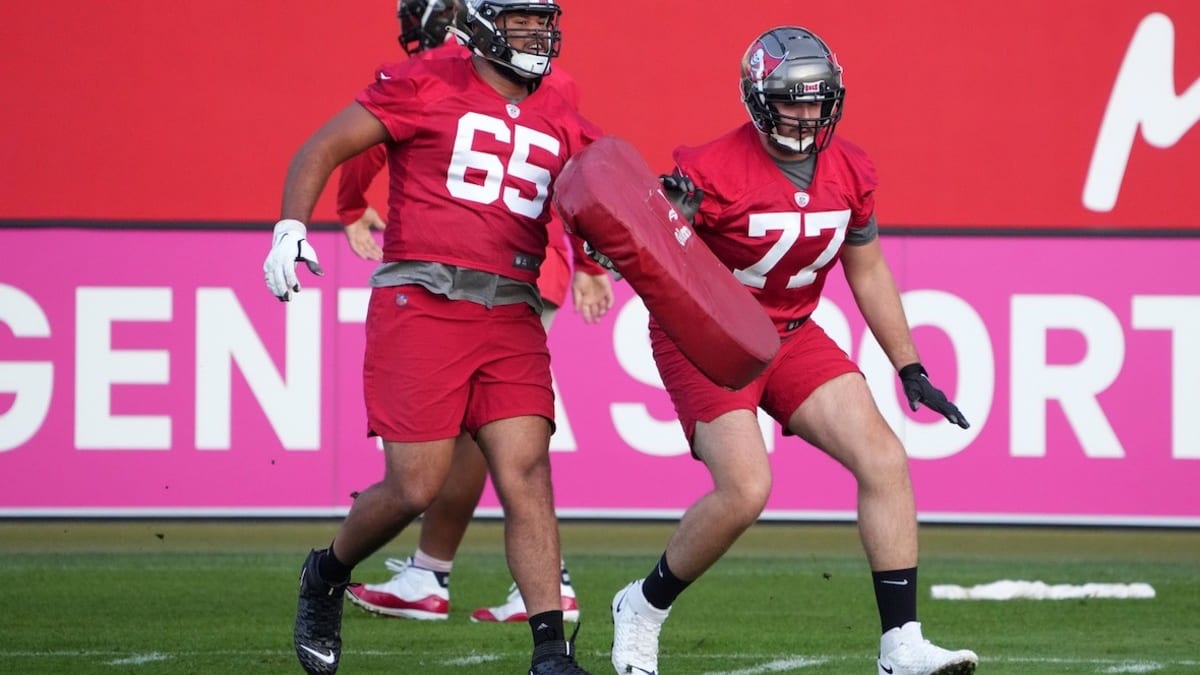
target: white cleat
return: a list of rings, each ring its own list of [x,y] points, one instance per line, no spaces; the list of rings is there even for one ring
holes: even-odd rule
[[[499,606],[478,608],[472,613],[471,620],[475,622],[524,622],[528,620],[528,616],[522,596],[515,583],[510,586],[509,593],[505,602]],[[568,573],[565,568],[561,570],[560,592],[561,596],[561,608],[563,612],[565,621],[578,622],[580,614],[577,598]]]
[[[658,653],[661,628],[671,609],[659,609],[650,605],[642,592],[642,580],[636,580],[620,590],[615,596],[612,603],[612,613],[614,625],[614,634],[611,657],[616,673],[623,675],[658,675]]]
[[[346,596],[352,603],[368,611],[388,616],[422,620],[446,620],[449,616],[449,575],[435,572],[413,566],[411,557],[406,560],[388,559],[385,564],[395,574],[389,581],[378,584],[354,584],[347,589]]]
[[[881,637],[878,665],[878,675],[970,675],[975,672],[978,661],[977,655],[971,650],[951,651],[935,645],[923,637],[920,622],[909,622],[898,628],[892,628]]]

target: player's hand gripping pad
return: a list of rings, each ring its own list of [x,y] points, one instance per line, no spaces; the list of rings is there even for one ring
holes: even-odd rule
[[[571,159],[557,180],[554,202],[568,229],[610,258],[616,270],[628,281],[667,335],[693,364],[716,384],[733,389],[741,388],[759,376],[781,346],[775,327],[756,300],[704,244],[661,191],[659,182],[632,144],[609,135],[597,141]]]

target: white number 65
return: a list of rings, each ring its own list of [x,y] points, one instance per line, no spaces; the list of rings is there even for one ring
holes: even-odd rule
[[[516,188],[508,187],[503,190],[503,201],[510,211],[535,219],[541,216],[552,176],[548,169],[529,163],[530,147],[540,148],[558,156],[561,143],[554,137],[520,125],[511,130],[504,120],[470,111],[460,118],[451,162],[447,174],[446,187],[453,197],[489,205],[501,197],[501,186],[506,170],[498,155],[471,149],[476,132],[488,133],[501,143],[510,143],[514,146],[507,168],[507,174],[532,183],[537,190],[534,199],[524,199]],[[468,182],[465,177],[468,169],[475,169],[485,173],[482,184]]]

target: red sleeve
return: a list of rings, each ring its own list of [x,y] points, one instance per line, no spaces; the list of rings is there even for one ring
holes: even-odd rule
[[[337,192],[337,212],[343,225],[347,226],[361,219],[368,205],[365,194],[371,183],[386,162],[386,151],[383,144],[379,144],[342,163]]]
[[[578,86],[574,78],[557,66],[552,69],[551,73],[544,82],[544,86],[550,86],[557,89],[572,108],[578,110],[580,106],[580,102],[581,98]]]
[[[850,228],[860,228],[866,226],[875,210],[875,194],[879,181],[875,166],[866,153],[857,145],[841,139],[838,145],[845,158],[848,182],[852,187],[856,201],[853,210]]]
[[[429,83],[431,65],[453,60],[451,58],[428,60],[414,59],[394,64],[387,64],[378,69],[376,81],[359,93],[355,100],[377,118],[387,129],[394,141],[405,141],[413,134],[421,116],[423,104],[418,90],[422,83]]]
[[[580,128],[582,140],[581,147],[585,147],[606,135],[604,131],[597,125],[584,118],[580,117],[581,123]]]

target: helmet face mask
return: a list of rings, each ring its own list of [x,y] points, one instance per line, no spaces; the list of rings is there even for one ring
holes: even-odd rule
[[[465,10],[459,13],[455,30],[475,53],[500,66],[503,72],[527,81],[536,80],[549,73],[552,59],[558,56],[561,43],[561,32],[558,27],[558,20],[561,14],[560,6],[551,0],[467,0]],[[509,15],[534,15],[538,20],[536,25],[509,26],[510,19],[517,18]]]
[[[400,22],[401,33],[397,40],[407,54],[412,55],[439,46],[445,42],[448,32],[460,7],[460,0],[398,0],[397,15]]]
[[[845,93],[840,64],[824,42],[808,30],[797,27],[779,27],[766,32],[754,40],[746,52],[741,65],[741,90],[743,102],[756,128],[767,137],[774,147],[784,152],[798,154],[817,153],[826,148],[832,140],[837,122],[841,119]],[[777,106],[797,103],[820,103],[820,114],[813,117],[782,114]]]

